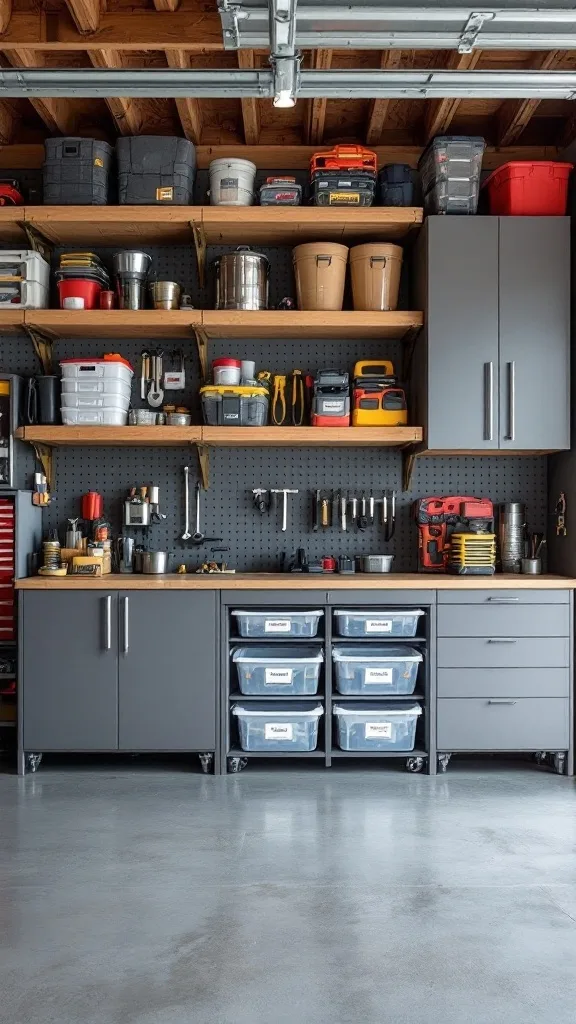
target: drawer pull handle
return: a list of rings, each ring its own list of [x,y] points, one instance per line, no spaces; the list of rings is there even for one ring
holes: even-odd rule
[[[490,644],[504,643],[505,644],[513,644],[517,642],[517,640],[513,638],[491,638],[486,641]]]
[[[518,702],[516,700],[504,699],[489,699],[487,704],[494,705],[514,705]]]
[[[488,597],[487,600],[488,602],[504,604],[519,602],[519,597],[510,597],[506,598],[498,597]]]

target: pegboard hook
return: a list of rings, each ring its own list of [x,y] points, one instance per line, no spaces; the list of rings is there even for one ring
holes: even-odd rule
[[[196,443],[195,445],[198,459],[200,475],[204,491],[205,490],[209,489],[209,448],[202,444]]]
[[[197,259],[199,284],[202,289],[205,285],[205,273],[207,245],[206,236],[204,229],[203,224],[191,221],[190,225],[192,229]]]

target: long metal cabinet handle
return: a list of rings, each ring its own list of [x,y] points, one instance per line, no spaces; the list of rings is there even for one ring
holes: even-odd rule
[[[123,653],[127,654],[129,650],[129,598],[124,596],[123,601],[124,602],[123,609]]]
[[[515,361],[513,361],[508,363],[508,379],[509,401],[509,440],[514,441],[515,439]]]
[[[486,641],[490,644],[502,643],[509,644],[513,644],[518,641],[514,638],[491,638]]]
[[[504,699],[489,699],[487,704],[496,705],[514,705],[518,702],[516,700]]]
[[[494,363],[491,361],[484,364],[484,410],[485,414],[484,433],[484,440],[493,441],[493,413]]]
[[[519,601],[519,597],[509,597],[505,598],[499,597],[488,597],[487,599],[489,602],[501,604],[515,603]]]
[[[112,629],[111,614],[112,596],[108,594],[105,598],[105,639],[104,650],[111,650],[112,642]]]

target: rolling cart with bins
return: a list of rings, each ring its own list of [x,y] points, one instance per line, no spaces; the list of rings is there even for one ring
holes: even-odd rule
[[[436,700],[434,674],[431,670],[434,656],[435,605],[430,592],[387,591],[378,602],[373,592],[353,591],[343,599],[342,592],[312,591],[299,593],[267,592],[265,600],[255,591],[228,596],[223,592],[222,623],[221,705],[224,711],[221,717],[221,772],[236,773],[246,768],[252,758],[312,759],[328,768],[344,759],[394,759],[403,761],[407,771],[436,774],[437,763],[435,717]],[[338,648],[385,651],[396,649],[399,644],[411,649],[417,671],[414,693],[345,694],[337,692],[333,649]],[[344,750],[338,746],[333,706],[357,706],[402,708],[418,706],[422,713],[418,716],[416,739],[413,750],[388,749]],[[272,721],[278,720],[273,711],[289,709],[292,703],[295,709],[322,707],[316,749],[310,750],[278,749],[282,744],[274,743],[275,749],[245,750],[240,746],[236,708],[269,708]],[[284,665],[283,659],[293,650],[296,660],[304,647],[321,655],[317,693],[249,693],[241,693],[234,656],[244,659],[254,650],[254,666],[263,679],[260,659],[266,648],[275,655],[270,662],[269,678],[274,679],[273,665]],[[372,627],[383,618],[385,612],[403,612],[403,619],[416,609],[423,613],[418,616],[416,636],[399,635],[395,627],[388,635],[373,631],[359,636],[341,635],[335,611],[349,608],[369,616]],[[266,631],[260,626],[267,618],[273,624]],[[310,635],[310,623],[318,626],[315,635]],[[301,624],[306,622],[306,633],[302,634]]]

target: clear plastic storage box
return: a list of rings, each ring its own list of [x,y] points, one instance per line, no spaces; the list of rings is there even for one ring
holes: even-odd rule
[[[333,711],[336,721],[338,744],[343,751],[410,751],[414,749],[417,718],[423,713],[418,704],[402,706],[382,703],[378,706],[351,703],[346,706],[334,705]]]
[[[320,669],[323,659],[323,654],[319,649],[292,647],[285,649],[282,644],[271,647],[257,646],[234,649],[232,660],[237,667],[240,692],[244,694],[257,695],[313,695],[317,693]]]
[[[315,637],[318,632],[320,618],[324,615],[322,610],[305,610],[259,611],[251,610],[234,610],[230,613],[236,618],[239,635],[243,637]]]
[[[334,647],[333,652],[333,659],[335,667],[336,687],[339,693],[349,695],[411,695],[415,689],[419,665],[422,661],[422,654],[411,647],[390,645],[381,647],[357,645],[353,647]]]
[[[335,610],[336,631],[339,636],[350,637],[414,637],[417,633],[419,618],[424,615],[424,611],[420,609],[399,609],[393,610],[380,609],[371,611],[351,610]]]
[[[420,159],[419,168],[421,174],[425,210],[430,213],[475,214],[477,209],[480,175],[485,144],[485,140],[478,136],[437,136],[432,141]]]
[[[315,750],[317,745],[319,720],[323,713],[321,705],[311,706],[296,701],[288,705],[279,703],[274,705],[255,703],[248,706],[234,705],[232,712],[238,720],[240,746],[243,750],[257,752],[275,751],[292,752],[307,752]]]

